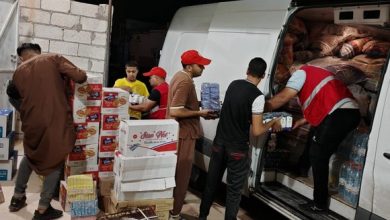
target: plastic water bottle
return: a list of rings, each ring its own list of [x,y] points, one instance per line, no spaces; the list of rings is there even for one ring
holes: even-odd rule
[[[362,171],[362,165],[358,164],[354,164],[351,170],[352,177],[351,179],[351,183],[350,194],[349,203],[355,207],[357,206],[359,195],[360,187],[361,183]]]
[[[366,133],[360,133],[356,132],[354,136],[354,141],[350,157],[351,160],[358,164],[364,164],[365,160],[366,150],[367,152],[368,138],[368,134]]]
[[[352,161],[348,161],[346,175],[345,190],[343,199],[347,202],[351,204],[352,198],[351,199],[352,194],[353,180],[353,163]]]
[[[339,177],[339,194],[343,200],[347,201],[348,194],[346,188],[347,182],[348,180],[351,167],[351,161],[346,161],[341,165]]]

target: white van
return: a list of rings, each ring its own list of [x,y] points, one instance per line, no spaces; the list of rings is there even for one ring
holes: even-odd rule
[[[358,177],[352,178],[339,173],[341,167],[352,160],[351,154],[356,154],[356,149],[348,149],[358,142],[356,132],[352,133],[343,144],[347,148],[347,155],[339,153],[332,160],[330,182],[334,188],[330,203],[330,212],[326,214],[311,214],[299,209],[298,205],[312,198],[313,187],[311,177],[303,178],[292,175],[289,169],[296,162],[307,140],[308,127],[304,127],[296,131],[279,133],[275,136],[265,135],[252,142],[252,164],[247,188],[251,195],[261,200],[290,219],[390,219],[390,137],[389,133],[390,125],[390,78],[389,51],[380,49],[372,52],[373,47],[363,48],[353,40],[367,38],[365,43],[376,40],[385,45],[390,42],[390,0],[373,1],[341,0],[343,1],[263,0],[259,1],[237,1],[186,7],[178,10],[170,26],[162,51],[159,65],[169,72],[168,81],[176,71],[181,69],[180,56],[184,50],[195,49],[205,56],[212,59],[212,63],[206,68],[202,76],[194,80],[199,94],[202,82],[216,82],[220,84],[222,101],[228,84],[235,79],[244,78],[249,61],[254,57],[263,57],[268,65],[266,77],[258,87],[268,96],[272,96],[283,84],[285,73],[290,73],[301,64],[307,63],[333,65],[345,65],[359,67],[360,72],[354,69],[340,73],[346,77],[359,72],[360,78],[354,75],[350,87],[358,98],[361,110],[366,119],[360,129],[366,129],[359,135],[367,138],[369,142],[358,151],[363,161],[360,165],[362,176],[361,185]],[[201,120],[204,136],[197,146],[195,164],[207,172],[211,144],[215,134],[218,120],[212,121]],[[301,113],[293,108],[294,102],[280,110],[290,112],[296,117],[302,117]],[[270,141],[277,142],[277,149],[269,149]],[[371,52],[380,57],[365,59]],[[291,40],[292,33],[294,42],[292,46],[287,43]],[[356,201],[350,201],[352,192]],[[303,24],[304,29],[295,30]],[[346,48],[352,45],[352,52]],[[339,176],[344,178],[339,184]]]

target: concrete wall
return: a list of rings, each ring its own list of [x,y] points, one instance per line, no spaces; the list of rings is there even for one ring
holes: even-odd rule
[[[79,67],[90,73],[104,74],[106,46],[106,36],[108,12],[108,5],[94,5],[82,3],[70,0],[20,0],[19,42],[19,43],[28,42],[32,42],[40,44],[44,53],[58,53],[63,55]]]

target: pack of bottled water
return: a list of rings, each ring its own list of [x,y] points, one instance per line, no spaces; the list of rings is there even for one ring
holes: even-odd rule
[[[355,207],[356,207],[358,202],[361,183],[365,158],[367,150],[369,134],[367,133],[363,133],[356,130],[352,133],[352,138],[349,143],[353,145],[349,153],[349,160],[342,164],[339,174],[339,194],[343,199],[346,202]]]
[[[365,159],[368,143],[368,139],[369,137],[367,133],[363,133],[355,132],[354,137],[354,139],[352,149],[350,155],[350,160],[354,161],[355,163],[364,165]]]
[[[207,109],[212,110],[216,112],[219,112],[221,108],[220,99],[220,93],[219,84],[217,83],[202,83],[201,88],[201,105],[203,109]]]
[[[341,166],[339,182],[339,194],[343,199],[344,201],[348,203],[354,207],[356,207],[358,202],[361,183],[363,170],[363,166],[364,165],[355,163],[352,161],[347,161]]]

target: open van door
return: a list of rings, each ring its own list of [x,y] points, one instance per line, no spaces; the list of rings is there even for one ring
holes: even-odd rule
[[[377,111],[373,128],[376,128],[371,133],[368,145],[369,148],[376,148],[376,150],[368,151],[361,189],[362,191],[360,197],[358,213],[363,216],[370,216],[370,219],[377,220],[386,219],[390,219],[390,211],[389,207],[390,197],[390,192],[389,188],[390,184],[390,137],[388,134],[390,127],[390,111],[387,110],[390,108],[390,65],[388,65],[382,85],[381,92],[378,102]],[[360,220],[364,218],[356,218]]]
[[[0,93],[0,108],[9,108],[10,106],[6,92],[6,84],[8,80],[12,78],[12,75],[16,67],[17,59],[16,50],[17,46],[18,32],[18,0],[0,0],[0,82],[1,86]]]

